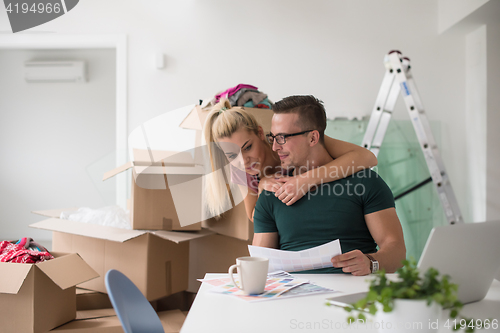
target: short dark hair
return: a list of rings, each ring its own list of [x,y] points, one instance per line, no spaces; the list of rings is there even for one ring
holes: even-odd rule
[[[324,132],[326,128],[326,112],[322,101],[311,95],[304,96],[289,96],[274,104],[273,108],[273,112],[277,114],[285,114],[294,113],[298,114],[298,125],[302,131],[310,130],[318,130],[320,137],[320,143],[324,144]]]

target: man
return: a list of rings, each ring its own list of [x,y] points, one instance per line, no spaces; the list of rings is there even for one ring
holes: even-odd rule
[[[394,199],[391,191],[379,175],[369,169],[365,169],[350,176],[333,182],[323,184],[311,190],[292,206],[285,205],[271,192],[263,191],[258,199],[254,216],[254,236],[253,245],[293,251],[299,251],[339,239],[343,253],[331,259],[334,267],[310,271],[312,273],[350,273],[354,275],[366,275],[380,268],[392,273],[401,266],[406,253],[401,225],[396,213]],[[326,115],[322,102],[312,96],[290,96],[275,104],[271,130],[268,138],[280,158],[282,168],[296,175],[321,166],[333,160],[323,145]]]

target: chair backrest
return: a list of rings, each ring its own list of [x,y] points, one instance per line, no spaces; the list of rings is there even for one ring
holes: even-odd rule
[[[106,273],[105,279],[105,283],[108,294],[114,309],[121,323],[125,333],[165,333],[161,321],[150,303],[132,281],[122,273],[116,270],[112,269]]]

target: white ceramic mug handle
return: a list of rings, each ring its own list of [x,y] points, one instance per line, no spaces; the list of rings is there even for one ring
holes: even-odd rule
[[[233,277],[233,272],[236,267],[240,267],[241,270],[241,266],[236,264],[235,264],[231,266],[230,267],[228,271],[229,276],[232,282],[238,289],[243,290],[243,289],[238,286],[235,281]]]

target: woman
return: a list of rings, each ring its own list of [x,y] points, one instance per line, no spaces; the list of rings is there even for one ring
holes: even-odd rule
[[[232,107],[227,99],[221,101],[212,108],[205,123],[204,134],[209,150],[210,159],[213,172],[206,177],[206,200],[209,213],[213,216],[219,215],[231,208],[234,200],[228,194],[229,178],[232,183],[248,186],[248,194],[244,199],[245,208],[249,219],[253,221],[253,213],[259,194],[262,189],[275,192],[276,197],[289,206],[298,200],[314,186],[324,182],[331,182],[348,176],[362,169],[372,167],[377,164],[377,159],[371,152],[354,144],[338,140],[325,136],[325,147],[334,160],[323,166],[297,176],[275,176],[281,170],[279,157],[267,140],[262,128],[253,116],[240,107]]]

